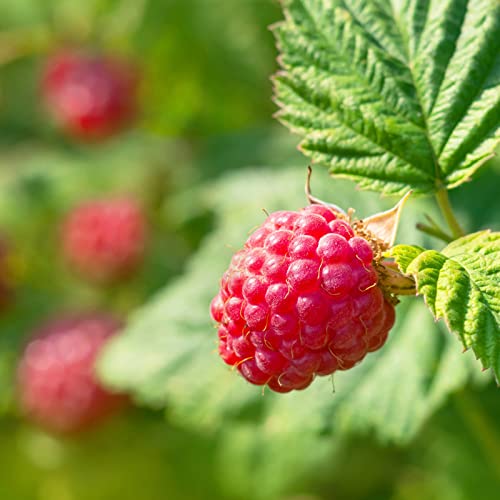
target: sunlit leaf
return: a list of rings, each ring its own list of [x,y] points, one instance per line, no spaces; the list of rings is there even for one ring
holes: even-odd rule
[[[461,238],[450,244],[440,252],[407,245],[398,245],[391,251],[402,271],[415,277],[419,294],[423,295],[429,308],[437,319],[443,318],[450,330],[458,335],[466,349],[471,348],[482,364],[484,368],[492,368],[496,378],[500,380],[500,233],[481,231]]]
[[[302,136],[301,150],[315,161],[327,165],[332,174],[352,178],[362,187],[393,194],[413,189],[417,192],[431,192],[444,187],[451,188],[464,182],[492,155],[499,138],[500,90],[500,3],[489,0],[481,0],[473,3],[462,0],[445,0],[439,3],[428,0],[284,0],[285,20],[275,26],[282,70],[275,77],[275,96],[280,108],[277,117],[292,130]]]

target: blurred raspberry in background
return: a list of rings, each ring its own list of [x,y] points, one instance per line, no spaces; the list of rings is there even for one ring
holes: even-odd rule
[[[64,254],[70,265],[80,276],[91,282],[104,284],[116,282],[127,278],[136,271],[143,260],[147,242],[147,223],[145,214],[137,201],[131,198],[111,198],[84,202],[69,213],[63,225],[62,232],[62,245]]]
[[[26,347],[20,362],[18,371],[19,389],[19,400],[23,413],[34,422],[53,432],[60,433],[75,433],[96,426],[125,403],[126,397],[113,394],[101,387],[94,374],[94,365],[97,355],[111,336],[115,335],[122,326],[121,322],[109,315],[100,313],[88,313],[76,315],[67,315],[54,319],[41,327],[36,331]]]
[[[82,140],[101,140],[113,135],[132,124],[138,113],[138,93],[139,73],[137,67],[114,56],[106,55],[80,49],[66,49],[49,57],[45,64],[42,80],[42,93],[48,110],[57,122],[69,135]]]

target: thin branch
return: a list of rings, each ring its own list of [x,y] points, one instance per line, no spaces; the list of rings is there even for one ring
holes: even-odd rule
[[[455,239],[462,237],[465,233],[458,222],[455,216],[449,200],[448,193],[447,189],[441,189],[436,192],[436,199],[440,209],[451,231],[454,238]]]
[[[429,226],[421,223],[417,223],[416,228],[422,232],[423,232],[439,239],[449,244],[454,238],[443,231],[436,226]]]

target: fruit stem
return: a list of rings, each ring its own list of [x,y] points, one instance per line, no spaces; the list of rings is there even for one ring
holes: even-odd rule
[[[454,399],[454,403],[462,418],[468,426],[469,429],[481,447],[485,456],[495,470],[496,474],[500,477],[500,438],[497,433],[494,425],[485,413],[481,410],[480,406],[471,393],[471,391],[463,391],[459,394],[455,394]]]
[[[454,239],[457,239],[465,235],[465,233],[458,222],[453,212],[450,202],[447,190],[442,188],[436,192],[436,198],[437,202],[442,214],[446,221],[452,233]]]
[[[347,216],[348,214],[341,208],[336,205],[329,203],[323,201],[317,198],[312,195],[311,190],[310,184],[312,173],[312,167],[308,165],[307,170],[307,174],[305,188],[305,193],[308,200],[310,204],[317,204],[328,207],[341,214]]]
[[[447,234],[439,228],[435,226],[429,226],[421,223],[417,223],[416,228],[422,232],[423,232],[439,239],[447,243],[453,242],[453,237]]]

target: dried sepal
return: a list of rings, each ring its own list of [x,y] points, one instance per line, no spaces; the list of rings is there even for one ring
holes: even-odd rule
[[[390,249],[394,244],[402,210],[412,191],[408,191],[394,207],[386,211],[372,215],[362,221],[366,229],[385,244]]]

